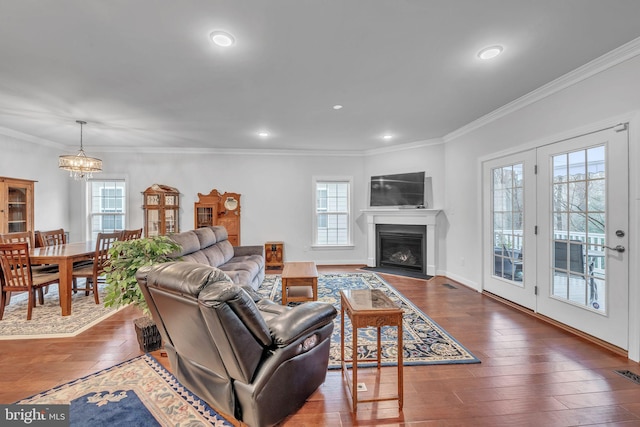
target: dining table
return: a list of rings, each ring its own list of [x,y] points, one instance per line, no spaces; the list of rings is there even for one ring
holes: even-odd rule
[[[75,262],[86,260],[92,260],[95,254],[96,246],[96,241],[87,241],[83,242],[75,242],[51,246],[39,247],[30,249],[30,257],[32,265],[39,264],[54,264],[58,265],[59,271],[59,296],[62,316],[67,316],[71,315],[71,297],[73,278],[73,267]]]

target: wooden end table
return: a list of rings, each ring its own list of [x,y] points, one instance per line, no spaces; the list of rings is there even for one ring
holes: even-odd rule
[[[341,290],[341,366],[344,377],[352,397],[353,412],[356,412],[358,403],[379,401],[398,400],[400,412],[403,407],[403,348],[402,331],[403,311],[382,291],[378,289],[357,289],[355,290]],[[397,396],[381,397],[359,400],[358,395],[358,362],[377,361],[377,370],[381,367],[381,326],[397,326],[397,381],[398,389]],[[377,327],[377,359],[357,359],[357,346],[358,328]],[[352,352],[351,359],[345,359],[345,335],[344,330],[345,314],[350,318],[352,325]],[[352,378],[349,378],[347,363],[352,362]]]
[[[285,262],[282,274],[282,304],[286,306],[288,302],[294,301],[298,302],[309,301],[316,301],[318,297],[317,284],[318,273],[316,267],[315,262]]]

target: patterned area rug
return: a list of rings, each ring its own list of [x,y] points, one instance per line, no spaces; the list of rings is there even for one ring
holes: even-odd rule
[[[404,365],[440,364],[481,363],[477,358],[411,302],[377,275],[372,273],[350,273],[346,274],[321,274],[318,279],[318,300],[331,303],[338,309],[338,315],[335,320],[330,354],[329,369],[340,369],[340,289],[381,289],[396,303],[403,309],[403,329]],[[397,365],[397,329],[393,327],[383,327],[381,336],[383,365]],[[360,358],[376,357],[376,328],[359,328],[358,333],[358,353]],[[280,275],[268,275],[258,290],[262,295],[276,302],[282,302]],[[346,335],[345,354],[351,354],[351,324],[347,316],[345,323]]]
[[[62,316],[59,304],[58,286],[50,286],[49,292],[44,297],[44,305],[37,304],[33,311],[31,320],[27,322],[27,296],[26,292],[19,293],[12,296],[10,305],[6,307],[3,318],[0,322],[0,340],[16,339],[50,338],[69,337],[74,336],[105,319],[117,311],[113,308],[105,308],[103,304],[105,284],[99,284],[99,291],[101,304],[95,305],[93,295],[86,296],[83,291],[72,295],[72,311],[70,316]]]
[[[149,355],[143,355],[115,366],[30,397],[15,403],[20,405],[39,404],[69,404],[69,418],[71,426],[89,426],[94,427],[109,426],[211,426],[233,426],[200,399],[179,383],[176,378]]]

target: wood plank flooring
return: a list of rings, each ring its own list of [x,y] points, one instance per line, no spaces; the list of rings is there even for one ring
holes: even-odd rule
[[[640,426],[640,385],[617,374],[614,370],[628,370],[640,375],[640,366],[619,355],[440,276],[429,281],[390,275],[381,275],[479,358],[482,364],[461,365],[406,366],[404,372],[404,410],[399,413],[396,402],[362,403],[355,414],[351,412],[350,401],[339,370],[329,371],[325,382],[300,410],[283,421],[282,426],[571,426],[577,425]],[[0,403],[9,403],[142,354],[138,346],[132,320],[140,316],[139,310],[129,307],[74,338],[0,341]],[[370,391],[393,392],[395,385],[395,368],[384,368],[378,373],[375,369],[358,371]],[[356,271],[354,266],[326,267],[318,267],[320,272]],[[167,359],[155,352],[154,356],[170,369]]]

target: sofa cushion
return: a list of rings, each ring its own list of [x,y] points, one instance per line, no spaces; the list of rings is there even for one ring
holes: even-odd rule
[[[173,258],[175,258],[189,254],[199,251],[201,247],[200,242],[197,235],[192,231],[186,231],[188,232],[177,233],[170,236],[171,240],[172,240],[181,246],[182,248],[178,253],[174,253],[170,255]]]
[[[219,241],[216,237],[215,233],[212,229],[207,227],[208,228],[200,228],[193,230],[197,236],[200,243],[200,248],[206,248],[214,244]]]
[[[224,264],[231,260],[234,256],[233,246],[226,240],[224,241],[220,241],[214,245],[207,247],[203,248],[201,251],[207,259],[207,263],[210,265],[219,267]]]
[[[219,242],[228,240],[228,233],[225,227],[213,227],[210,229],[212,229],[216,237],[216,241]]]
[[[243,284],[251,284],[254,277],[258,276],[262,268],[262,258],[257,255],[250,255],[246,256],[234,257],[227,262],[218,266],[223,271],[231,278],[234,283]]]

